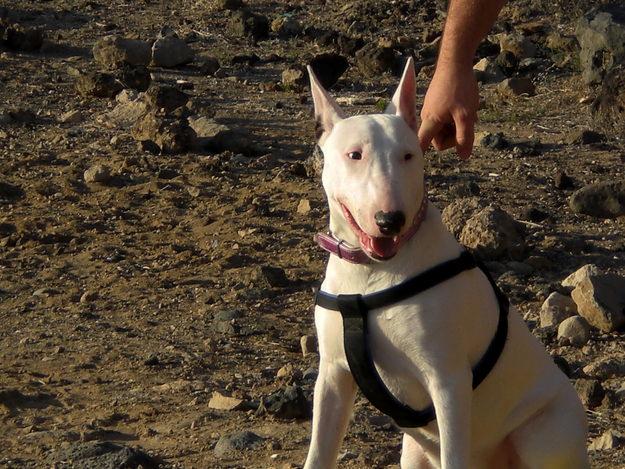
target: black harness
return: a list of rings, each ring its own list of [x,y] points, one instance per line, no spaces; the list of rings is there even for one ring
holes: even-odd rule
[[[497,328],[493,339],[482,357],[473,368],[473,389],[477,388],[493,368],[502,352],[507,338],[509,301],[497,286],[485,267],[468,252],[464,251],[459,257],[439,264],[404,282],[381,291],[365,295],[356,294],[334,295],[319,291],[316,297],[316,305],[331,310],[340,312],[343,321],[345,354],[353,377],[367,399],[382,412],[392,417],[398,426],[406,428],[421,427],[436,419],[435,410],[432,405],[422,410],[415,410],[400,401],[392,395],[376,370],[369,345],[368,313],[372,310],[388,306],[409,298],[454,277],[464,271],[479,267],[488,279],[495,293],[499,306],[499,318]]]

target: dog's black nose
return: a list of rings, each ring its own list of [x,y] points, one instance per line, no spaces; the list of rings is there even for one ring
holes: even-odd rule
[[[390,212],[378,211],[375,215],[375,220],[381,232],[385,235],[393,235],[398,233],[405,224],[405,214],[401,211],[394,211]]]

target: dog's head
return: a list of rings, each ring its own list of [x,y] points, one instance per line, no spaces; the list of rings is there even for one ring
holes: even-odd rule
[[[424,162],[417,135],[418,123],[416,112],[416,99],[415,74],[413,60],[409,59],[398,87],[385,113],[346,117],[335,101],[320,84],[310,66],[309,71],[315,112],[317,135],[324,158],[322,178],[330,209],[330,226],[336,236],[354,245],[359,245],[374,260],[387,260],[394,256],[400,248],[403,236],[410,230],[413,221],[419,210],[424,194],[423,172]]]

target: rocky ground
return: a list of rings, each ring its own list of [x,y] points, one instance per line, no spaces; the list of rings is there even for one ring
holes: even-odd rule
[[[317,174],[311,106],[301,68],[312,60],[323,81],[351,114],[377,111],[388,101],[405,57],[412,54],[418,63],[420,99],[430,79],[444,13],[443,2],[344,0],[311,2],[216,0],[153,2],[0,1],[0,462],[0,467],[301,467],[310,433],[310,402],[317,364],[312,316],[312,294],[322,278],[326,255],[315,247],[311,236],[326,226],[326,210]],[[483,102],[474,156],[462,164],[452,152],[427,154],[430,194],[458,238],[482,256],[523,317],[576,386],[588,410],[593,468],[625,467],[625,352],[623,348],[625,164],[623,72],[625,10],[586,15],[591,2],[544,2],[520,1],[506,8],[476,61]],[[360,397],[340,458],[340,468],[397,467],[401,434]],[[587,264],[574,278],[563,279]]]

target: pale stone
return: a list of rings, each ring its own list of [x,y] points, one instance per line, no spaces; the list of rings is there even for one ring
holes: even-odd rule
[[[588,342],[591,330],[587,321],[582,316],[574,316],[566,319],[558,326],[558,338],[575,346],[581,346]]]
[[[577,287],[581,280],[591,275],[595,275],[599,274],[599,270],[597,266],[593,264],[587,264],[577,270],[565,278],[560,284],[564,287],[573,288]]]
[[[588,320],[590,324],[605,332],[611,332],[625,325],[625,278],[615,275],[592,275],[584,277],[570,294],[577,305],[579,314]]]

